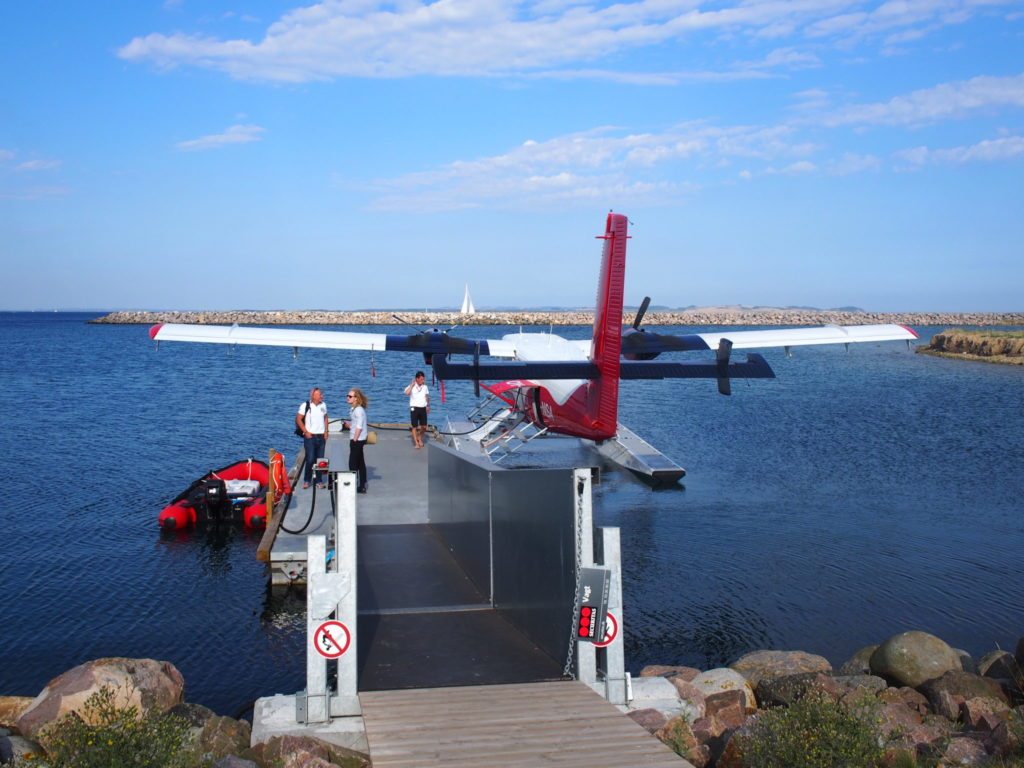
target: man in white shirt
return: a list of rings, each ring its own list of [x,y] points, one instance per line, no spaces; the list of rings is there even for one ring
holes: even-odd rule
[[[410,397],[410,410],[411,432],[416,449],[422,448],[424,444],[423,440],[427,425],[429,409],[429,390],[425,382],[425,374],[421,371],[417,371],[411,383],[405,388],[404,393]]]
[[[329,436],[329,422],[326,405],[323,401],[322,390],[318,387],[314,387],[310,393],[310,399],[300,404],[295,420],[296,426],[302,433],[304,442],[305,456],[304,480],[303,487],[308,489],[313,479],[313,467],[316,460],[324,456],[326,443]]]

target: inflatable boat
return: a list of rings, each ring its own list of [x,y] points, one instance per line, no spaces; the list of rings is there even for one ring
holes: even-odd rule
[[[266,526],[266,494],[270,472],[267,463],[249,458],[209,472],[193,482],[168,505],[161,512],[158,517],[159,526],[166,529],[183,529],[191,526],[215,523],[241,523],[250,528],[260,528]]]

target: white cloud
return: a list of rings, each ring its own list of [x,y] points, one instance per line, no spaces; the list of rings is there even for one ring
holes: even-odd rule
[[[929,164],[964,164],[974,162],[994,162],[1013,159],[1024,156],[1024,136],[1007,136],[995,139],[984,140],[975,144],[941,149],[932,149],[922,146],[900,151],[895,154],[896,158],[902,162],[904,167],[919,167]]]
[[[178,149],[184,151],[198,151],[223,148],[231,145],[248,143],[260,141],[264,132],[261,126],[251,125],[232,125],[219,134],[214,134],[180,142],[174,146]]]
[[[912,39],[949,24],[959,24],[983,8],[1013,0],[875,0],[871,8],[862,0],[726,0],[636,0],[602,6],[557,0],[539,2],[490,0],[405,0],[398,2],[367,0],[326,0],[287,12],[267,28],[262,39],[223,39],[193,33],[150,34],[132,39],[117,52],[124,59],[150,62],[160,67],[191,66],[220,70],[235,78],[283,82],[305,82],[343,77],[470,76],[562,74],[566,77],[601,77],[645,84],[720,77],[754,77],[754,72],[817,66],[817,55],[799,47],[829,39],[859,39],[887,34],[892,39]],[[694,56],[696,34],[725,39],[743,38],[757,46],[768,40],[790,40],[758,61],[714,68],[649,73],[587,66],[593,62],[646,47],[682,43],[685,56]]]
[[[70,188],[63,186],[38,186],[25,189],[8,192],[0,191],[0,199],[12,200],[29,201],[44,200],[67,196],[70,192]]]
[[[60,167],[61,163],[59,160],[49,159],[36,159],[19,163],[16,167],[16,170],[30,172],[35,171],[52,170]]]
[[[935,122],[944,119],[961,118],[974,113],[991,111],[1006,107],[1017,108],[1024,107],[1024,74],[1006,77],[980,76],[967,80],[951,82],[920,90],[882,102],[850,106],[826,116],[823,121],[825,125],[832,127],[844,125],[915,125]]]
[[[871,154],[863,155],[847,152],[837,159],[831,160],[827,165],[827,170],[831,175],[844,176],[859,173],[880,170],[881,162],[879,158]]]
[[[453,162],[435,169],[376,181],[370,187],[373,208],[431,210],[491,206],[527,208],[554,203],[565,205],[578,201],[606,200],[657,203],[677,202],[703,185],[697,178],[739,159],[768,161],[789,160],[784,172],[795,174],[816,170],[806,158],[816,147],[807,142],[793,140],[790,128],[749,126],[720,128],[701,123],[686,123],[658,133],[629,133],[618,128],[604,127],[540,141],[527,141],[503,154]]]

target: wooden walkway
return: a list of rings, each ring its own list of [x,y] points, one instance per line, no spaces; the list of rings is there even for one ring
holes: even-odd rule
[[[693,767],[585,685],[576,681],[368,692],[360,694],[373,768],[540,768],[547,765],[565,768],[621,768],[630,766]]]

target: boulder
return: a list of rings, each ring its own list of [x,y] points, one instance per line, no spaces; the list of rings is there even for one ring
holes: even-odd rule
[[[966,650],[954,648],[954,651],[958,656],[960,658],[963,671],[978,674],[977,664],[971,655]]]
[[[1015,654],[1015,658],[1018,663],[1021,667],[1024,667],[1024,637],[1020,637],[1017,642]]]
[[[843,691],[844,696],[852,692],[858,692],[865,691],[876,695],[888,687],[886,681],[882,678],[867,674],[858,674],[854,675],[843,675],[832,677],[833,680]]]
[[[961,719],[967,729],[988,733],[992,732],[1002,722],[1006,721],[1010,706],[989,697],[977,697],[968,699],[961,705]]]
[[[261,765],[284,765],[294,754],[301,753],[318,758],[344,768],[370,768],[370,761],[367,755],[308,736],[283,735],[276,736],[245,751],[241,756],[254,761]]]
[[[0,764],[6,764],[16,762],[19,766],[32,765],[31,761],[44,756],[44,750],[35,742],[14,734],[0,735]]]
[[[668,678],[681,677],[689,682],[700,673],[700,670],[691,667],[683,666],[655,665],[647,665],[640,670],[638,677],[663,677]]]
[[[888,688],[878,694],[878,700],[885,702],[892,702],[901,703],[907,706],[911,709],[922,715],[930,714],[930,706],[927,697],[912,688],[904,687],[894,688]]]
[[[718,668],[702,672],[690,682],[707,697],[708,695],[731,690],[742,690],[745,695],[745,707],[748,714],[757,710],[757,702],[753,688],[742,674],[732,669],[726,668]]]
[[[691,755],[699,758],[701,753],[698,742],[685,718],[678,717],[670,720],[654,734],[660,740],[676,753],[685,759],[691,760]]]
[[[182,702],[185,681],[172,663],[148,659],[104,658],[85,663],[65,672],[50,682],[18,719],[17,728],[24,735],[33,738],[45,727],[72,711],[79,712],[88,698],[105,686],[111,688],[118,706],[135,706],[141,714],[154,710],[165,711]]]
[[[284,762],[282,768],[338,768],[335,764],[318,756],[316,756],[302,750],[289,754]]]
[[[197,740],[197,752],[207,760],[217,760],[229,755],[241,753],[249,747],[251,735],[251,727],[248,722],[215,715],[206,720]]]
[[[236,755],[229,755],[217,761],[213,764],[213,768],[260,768],[255,762],[241,758]]]
[[[908,747],[910,751],[918,757],[917,765],[932,765],[939,757],[952,732],[953,725],[944,720],[938,720],[911,727],[901,732],[893,743],[893,746],[904,745]]]
[[[961,671],[950,671],[939,677],[928,681],[917,689],[927,697],[932,707],[937,713],[940,709],[940,693],[945,692],[953,696],[958,696],[965,700],[977,697],[990,697],[1005,703],[1009,700],[997,681],[977,675]]]
[[[871,672],[897,684],[917,688],[927,681],[939,677],[948,671],[962,671],[962,664],[956,652],[947,644],[939,638],[924,632],[910,631],[889,638],[876,649],[869,659]]]
[[[745,703],[745,697],[742,690],[731,690],[712,694],[706,697],[705,704],[707,717],[712,717],[722,726],[723,730],[734,730],[740,728],[746,720]]]
[[[682,714],[686,715],[691,722],[705,715],[705,696],[703,692],[691,683],[679,677],[671,677],[670,681],[676,689],[682,704]]]
[[[961,709],[965,701],[964,696],[953,694],[945,690],[941,690],[933,706],[934,712],[952,722],[958,722],[960,717]]]
[[[703,717],[695,721],[689,726],[698,744],[697,748],[688,759],[696,765],[695,757],[699,755],[705,759],[705,764],[713,764],[721,753],[725,745],[724,730],[720,723],[713,718]]]
[[[33,697],[7,696],[0,696],[0,727],[14,727],[17,721],[33,701]]]
[[[922,716],[910,708],[900,702],[886,702],[881,708],[879,715],[879,729],[884,738],[888,739],[897,738],[912,731],[923,723]]]
[[[983,744],[973,738],[953,736],[936,768],[959,768],[963,766],[982,766],[988,761],[988,756]]]
[[[730,665],[730,668],[741,673],[755,690],[761,680],[779,678],[805,673],[832,673],[831,664],[823,657],[801,651],[783,651],[761,650],[746,654]]]
[[[650,708],[628,711],[628,717],[636,722],[652,734],[656,734],[668,722],[668,718],[659,710]]]
[[[1015,681],[1021,679],[1021,669],[1012,653],[1001,650],[995,650],[984,655],[978,662],[978,673],[984,677]]]
[[[788,706],[812,692],[823,694],[833,700],[838,700],[843,692],[842,686],[829,676],[821,673],[803,673],[774,678],[764,678],[758,684],[755,691],[757,700],[762,707],[773,706]]]
[[[174,706],[167,713],[179,717],[187,722],[192,728],[202,728],[210,718],[214,717],[215,713],[210,709],[202,705],[185,702]]]
[[[1019,752],[1021,745],[1019,731],[1011,726],[1008,720],[1003,720],[994,728],[985,741],[986,749],[990,754],[1004,756]],[[1019,718],[1021,714],[1015,715]]]
[[[838,674],[843,676],[862,675],[870,674],[871,670],[869,661],[873,653],[880,646],[876,645],[871,645],[863,647],[859,650],[839,668]]]

